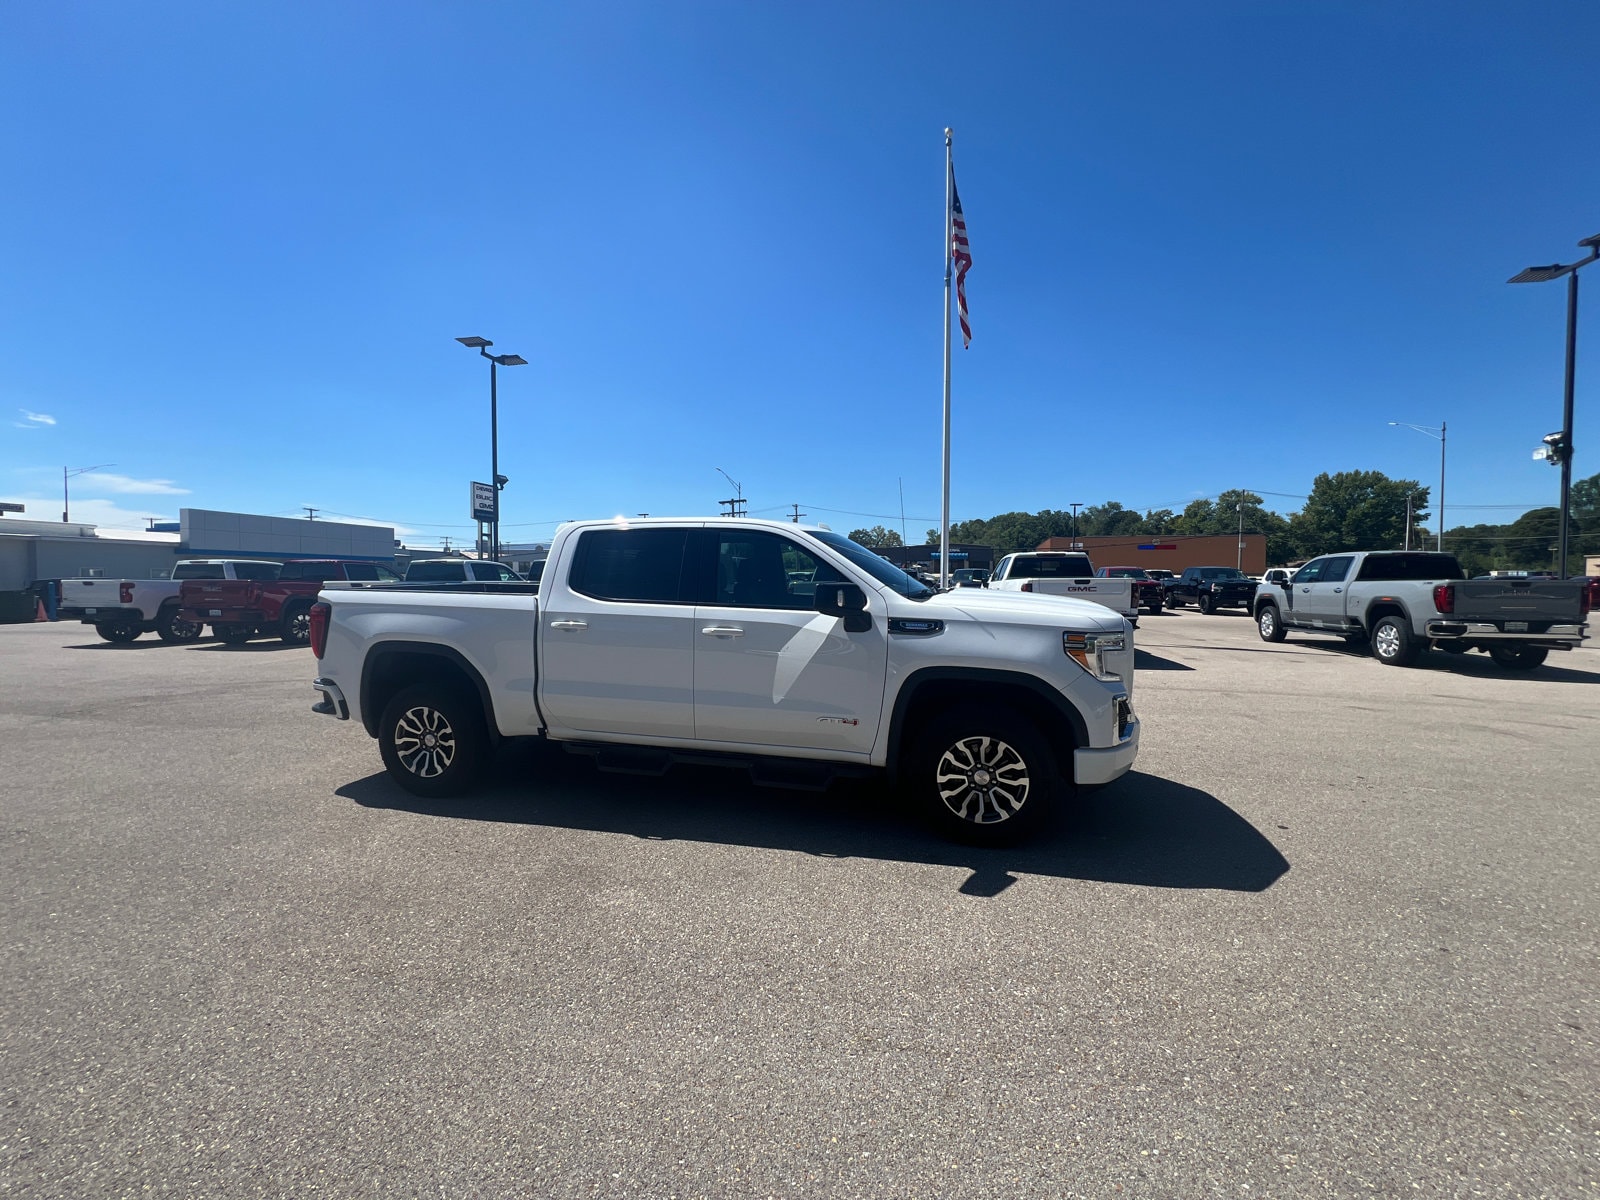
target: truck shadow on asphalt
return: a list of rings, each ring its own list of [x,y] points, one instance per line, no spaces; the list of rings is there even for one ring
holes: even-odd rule
[[[1413,666],[1403,669],[1414,671],[1431,671],[1460,676],[1588,684],[1600,684],[1600,673],[1553,665],[1563,656],[1561,652],[1553,652],[1547,663],[1528,671],[1512,671],[1502,668],[1485,654],[1474,652],[1459,654],[1430,650],[1419,655]],[[1342,657],[1372,658],[1370,649],[1365,645],[1354,647],[1339,642],[1307,641],[1284,644],[1316,650]],[[1386,669],[1374,659],[1374,669]]]
[[[1172,659],[1162,657],[1136,647],[1134,653],[1134,665],[1136,670],[1165,670],[1192,671],[1196,668]]]
[[[485,789],[472,796],[448,801],[413,797],[380,772],[338,788],[334,794],[364,806],[450,819],[505,822],[626,835],[644,839],[694,841],[796,851],[821,857],[870,859],[960,867],[971,872],[958,891],[983,898],[998,895],[1024,874],[1166,888],[1263,892],[1288,871],[1290,865],[1269,838],[1209,793],[1137,771],[1081,800],[1028,844],[1000,849],[965,847],[932,836],[895,801],[882,781],[851,781],[821,793],[754,787],[737,771],[682,766],[657,779],[599,773],[589,763],[548,747],[508,746],[502,751]]]

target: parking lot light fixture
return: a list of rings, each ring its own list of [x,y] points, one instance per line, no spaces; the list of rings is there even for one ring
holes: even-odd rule
[[[456,337],[458,342],[470,349],[475,349],[490,362],[491,406],[491,469],[490,478],[493,482],[494,504],[489,546],[491,559],[497,561],[500,557],[500,492],[504,485],[498,469],[497,368],[527,365],[527,360],[516,354],[490,355],[487,350],[495,343],[482,337]]]
[[[1437,526],[1436,551],[1441,553],[1443,549],[1446,448],[1447,425],[1443,420],[1437,429],[1404,422],[1389,421],[1389,425],[1409,428],[1434,438],[1440,442],[1441,448],[1439,492],[1436,509]]]
[[[71,477],[86,473],[101,470],[116,465],[110,463],[75,469],[63,468],[63,523],[69,523],[70,519],[69,487],[68,482]]]
[[[1565,276],[1568,280],[1565,374],[1564,378],[1563,421],[1559,444],[1562,448],[1558,542],[1558,572],[1561,578],[1567,578],[1571,476],[1573,410],[1575,377],[1576,326],[1578,303],[1578,270],[1600,258],[1600,233],[1579,241],[1578,246],[1589,251],[1588,256],[1573,263],[1530,267],[1509,279],[1509,284],[1546,282]]]

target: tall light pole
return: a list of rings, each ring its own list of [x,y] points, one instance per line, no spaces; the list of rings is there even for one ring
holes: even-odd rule
[[[69,515],[70,511],[68,479],[86,473],[104,469],[116,464],[100,464],[95,466],[73,469],[63,468],[63,523],[69,523],[70,519]]]
[[[1434,438],[1440,442],[1441,448],[1439,493],[1436,509],[1437,523],[1436,551],[1443,552],[1445,477],[1447,424],[1443,420],[1437,429],[1404,422],[1389,421],[1389,425],[1409,428]]]
[[[490,538],[490,558],[497,561],[500,557],[500,493],[507,481],[498,471],[497,430],[497,367],[502,366],[514,366],[527,365],[527,361],[516,354],[490,355],[487,350],[494,342],[480,337],[457,337],[457,341],[467,347],[478,349],[481,356],[489,360],[491,389],[491,480],[494,491],[494,506]]]
[[[1553,443],[1547,437],[1546,442],[1555,453],[1545,455],[1553,464],[1558,461],[1561,468],[1558,567],[1559,577],[1566,578],[1568,552],[1576,337],[1578,300],[1578,270],[1600,258],[1600,234],[1579,241],[1578,246],[1589,249],[1588,257],[1573,263],[1528,268],[1509,279],[1509,283],[1529,283],[1550,281],[1565,275],[1568,279],[1568,293],[1563,411],[1563,422],[1559,440]]]
[[[1072,549],[1077,550],[1081,548],[1079,544],[1078,535],[1078,524],[1077,519],[1078,513],[1078,509],[1083,506],[1083,502],[1072,502],[1068,505],[1072,510]]]
[[[1237,554],[1237,569],[1242,572],[1242,557],[1244,546],[1244,506],[1241,493],[1241,500],[1236,506],[1239,518],[1238,529]]]

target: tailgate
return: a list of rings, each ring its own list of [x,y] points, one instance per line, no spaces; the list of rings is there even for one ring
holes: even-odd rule
[[[1505,579],[1459,581],[1453,584],[1455,595],[1454,618],[1467,621],[1488,622],[1518,621],[1571,624],[1582,621],[1582,595],[1584,584],[1578,581]]]
[[[120,605],[120,581],[115,579],[66,579],[61,582],[60,606],[68,608],[108,608]]]
[[[181,601],[184,608],[200,610],[204,613],[212,610],[221,611],[251,607],[259,597],[260,581],[240,580],[191,580],[184,583],[181,593]]]

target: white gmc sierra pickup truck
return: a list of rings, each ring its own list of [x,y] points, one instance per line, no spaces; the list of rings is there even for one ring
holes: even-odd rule
[[[1008,554],[999,562],[987,585],[990,589],[1069,596],[1098,603],[1115,611],[1137,628],[1139,609],[1135,594],[1136,584],[1130,577],[1097,577],[1090,560],[1085,553],[1066,551],[1039,551]]]
[[[1126,773],[1137,755],[1140,728],[1132,710],[1133,646],[1127,621],[1095,604],[966,588],[939,594],[850,539],[828,530],[756,519],[657,519],[566,524],[554,536],[542,584],[328,585],[311,612],[311,641],[318,663],[316,712],[362,723],[396,783],[421,796],[448,796],[468,788],[500,739],[540,737],[596,757],[601,767],[654,774],[678,760],[746,766],[757,783],[821,786],[836,774],[891,773],[932,823],[948,836],[986,844],[1015,840],[1039,824],[1061,784],[1102,785]]]
[[[180,614],[180,588],[186,579],[275,579],[281,564],[275,561],[253,560],[205,559],[177,561],[170,578],[151,580],[88,578],[62,580],[58,620],[75,620],[94,625],[100,637],[114,643],[129,643],[153,629],[164,642],[182,643],[196,640],[203,635],[204,624],[183,619]]]

